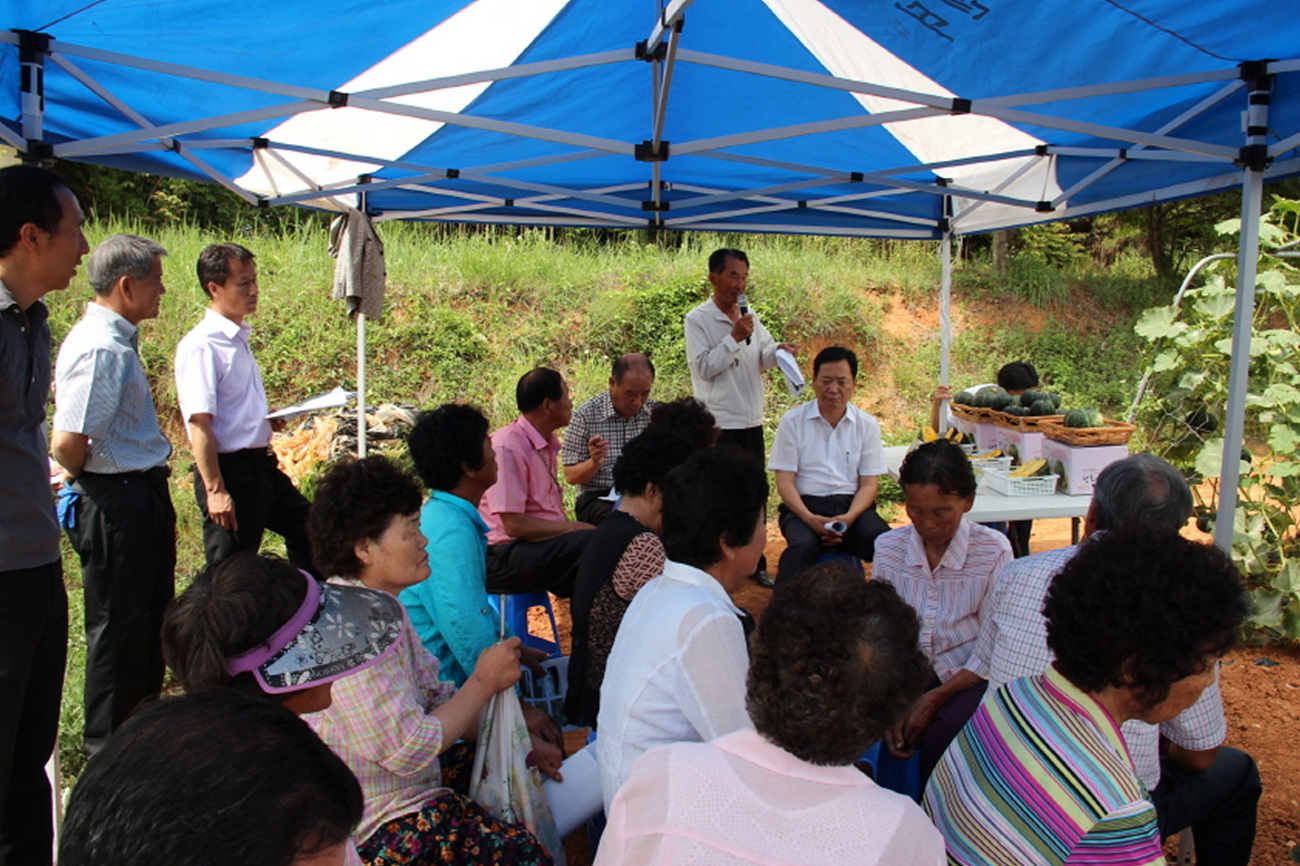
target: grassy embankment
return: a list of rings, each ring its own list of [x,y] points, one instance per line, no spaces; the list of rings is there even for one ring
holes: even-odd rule
[[[369,328],[369,402],[401,401],[426,407],[450,400],[474,402],[498,425],[513,417],[513,384],[524,371],[543,364],[563,371],[578,403],[604,388],[611,358],[634,349],[650,354],[658,368],[655,396],[669,399],[690,392],[681,327],[683,314],[707,295],[704,260],[716,246],[742,246],[752,257],[750,301],[774,335],[803,344],[805,364],[824,344],[841,343],[856,348],[863,360],[857,400],[881,419],[887,444],[910,440],[928,412],[928,394],[937,376],[939,339],[934,315],[938,277],[933,244],[816,238],[687,236],[674,248],[645,244],[638,234],[618,243],[601,243],[578,232],[557,243],[546,231],[486,234],[385,223],[389,284],[384,318]],[[953,383],[987,382],[1003,359],[1029,357],[1072,405],[1099,405],[1110,412],[1130,398],[1138,373],[1131,298],[1156,304],[1160,289],[1141,279],[1013,268],[1011,279],[990,276],[986,266],[969,264],[957,271],[956,305],[960,327],[953,343]],[[322,233],[240,237],[258,256],[262,295],[253,340],[273,407],[339,386],[355,388],[355,329],[329,295],[333,268]],[[175,444],[173,494],[179,518],[179,586],[202,565],[200,524],[188,478],[190,457],[176,407],[172,369],[174,346],[200,316],[205,303],[191,270],[201,247],[223,239],[186,226],[150,234],[170,249],[161,317],[143,326],[141,348],[165,430]],[[84,648],[78,562],[65,544],[64,567],[71,605],[69,657],[60,743],[65,779],[80,773]],[[81,274],[67,292],[48,299],[56,344],[78,318],[90,291]],[[782,413],[795,402],[772,374],[766,421],[770,438]],[[132,229],[120,224],[93,222],[86,229],[92,246],[112,232]]]

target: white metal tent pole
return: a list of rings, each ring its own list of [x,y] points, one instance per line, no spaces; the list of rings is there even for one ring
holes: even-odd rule
[[[39,146],[43,141],[44,83],[44,64],[48,49],[49,38],[46,34],[21,31],[19,35],[20,49],[20,107],[22,115],[22,135],[26,142],[23,158],[24,162],[37,163],[46,156],[45,148]]]
[[[366,332],[365,328],[366,316],[359,308],[356,314],[357,345],[357,453],[359,458],[367,457],[366,382]],[[363,191],[357,194],[358,210],[364,215],[368,206],[367,193]]]
[[[359,310],[356,315],[357,339],[357,415],[358,457],[363,458],[367,455],[367,447],[365,401],[366,397],[366,349],[365,314]]]
[[[951,290],[951,232],[945,230],[939,248],[941,271],[940,305],[941,339],[940,370],[940,384],[949,385],[950,367],[951,323],[950,316]],[[941,406],[940,419],[941,433],[946,427],[946,412],[942,411],[946,407]]]
[[[1244,439],[1244,412],[1249,382],[1250,346],[1252,332],[1264,169],[1267,164],[1267,128],[1270,79],[1260,64],[1259,74],[1251,80],[1247,127],[1247,146],[1242,149],[1243,163],[1241,225],[1233,335],[1218,507],[1214,530],[1215,543],[1228,554],[1232,549],[1240,472],[1241,450]]]

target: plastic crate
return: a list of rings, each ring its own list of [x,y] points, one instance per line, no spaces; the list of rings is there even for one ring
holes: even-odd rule
[[[972,455],[971,462],[978,478],[985,471],[1006,473],[1010,471],[1013,461],[1012,456],[1003,456],[992,458],[977,458]]]
[[[993,471],[985,471],[983,477],[988,486],[995,491],[1007,496],[1022,496],[1055,494],[1058,476],[1054,474],[1025,477],[1011,477],[1005,473]]]
[[[542,662],[543,676],[539,677],[526,667],[522,669],[522,677],[519,683],[520,696],[528,703],[543,710],[553,717],[560,717],[567,692],[569,656],[561,656]]]

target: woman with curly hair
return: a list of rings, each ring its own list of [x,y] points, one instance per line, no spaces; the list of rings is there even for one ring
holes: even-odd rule
[[[928,661],[916,646],[920,626],[914,613],[889,585],[864,581],[840,563],[814,566],[777,586],[754,637],[745,704],[753,725],[704,743],[677,743],[650,751],[640,758],[615,798],[596,864],[671,864],[785,863],[932,866],[944,863],[943,842],[920,808],[907,798],[881,788],[853,764],[897,720],[920,693],[928,675]]]
[[[905,760],[919,748],[921,781],[925,781],[949,743],[978,705],[987,684],[981,673],[966,669],[972,658],[980,628],[980,606],[993,579],[1013,557],[1006,536],[964,518],[974,503],[976,482],[969,459],[956,444],[942,439],[921,445],[907,455],[899,472],[909,524],[877,537],[872,578],[892,584],[917,613],[922,623],[920,645],[935,670],[926,690],[900,722],[887,733],[884,742],[893,756]]]
[[[361,783],[366,809],[357,834],[359,855],[370,866],[397,864],[551,864],[551,857],[532,833],[522,827],[499,822],[466,795],[473,751],[455,741],[476,738],[480,712],[494,694],[511,687],[519,678],[519,639],[509,638],[485,649],[461,689],[439,678],[439,665],[404,618],[401,647],[384,661],[336,684],[332,707],[307,719],[324,741],[348,764]],[[321,479],[309,516],[308,530],[316,566],[336,584],[368,587],[394,596],[429,577],[426,541],[418,526],[422,496],[418,483],[382,456],[340,462]],[[553,774],[559,762],[558,749],[538,759]]]
[[[1217,659],[1234,645],[1248,608],[1237,570],[1220,550],[1175,536],[1121,529],[1093,535],[1052,581],[1044,607],[1048,645],[1056,659],[1046,674],[1011,681],[995,691],[981,706],[944,756],[928,785],[924,803],[945,839],[950,863],[1049,866],[1066,863],[1165,864],[1155,809],[1137,775],[1119,726],[1131,718],[1158,725],[1190,707],[1217,675]]]

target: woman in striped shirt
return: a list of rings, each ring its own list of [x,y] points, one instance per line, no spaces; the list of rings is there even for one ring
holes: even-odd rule
[[[1217,676],[1217,659],[1234,644],[1248,607],[1236,568],[1221,550],[1174,536],[1148,535],[1129,529],[1095,534],[1053,579],[1044,607],[1048,644],[1056,659],[1047,674],[1010,681],[988,697],[947,751],[926,788],[925,805],[945,839],[950,864],[1034,866],[1069,864],[1125,864],[1153,866],[1165,864],[1155,810],[1121,735],[1120,725],[1131,718],[1158,725],[1188,708]]]

